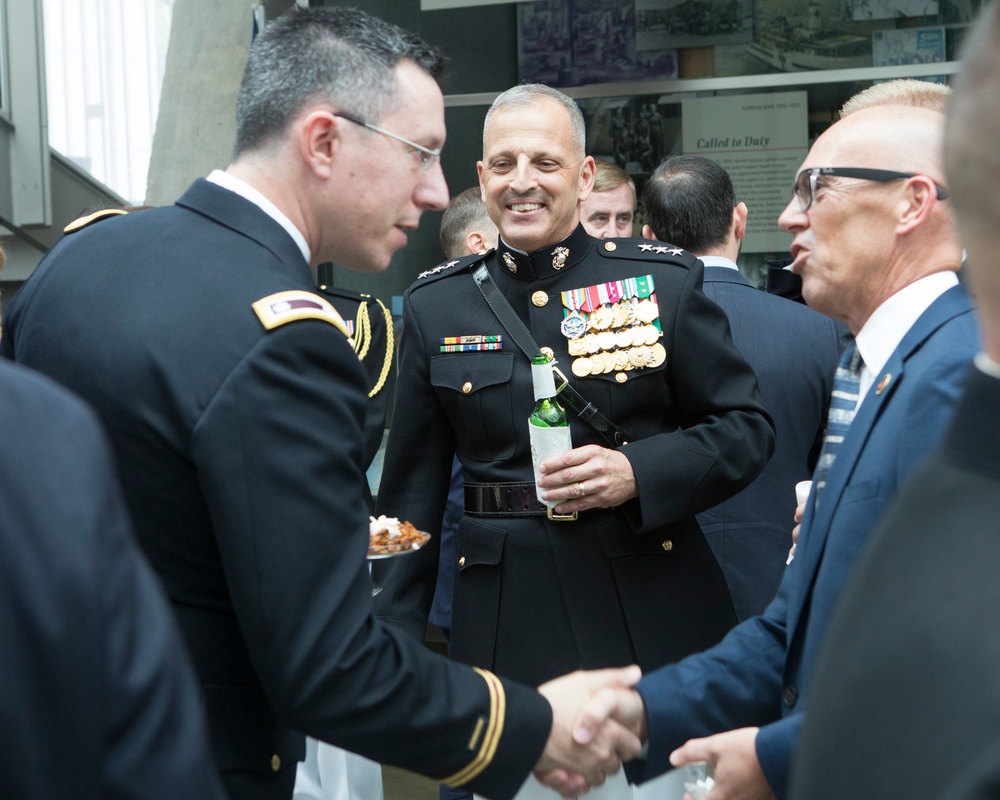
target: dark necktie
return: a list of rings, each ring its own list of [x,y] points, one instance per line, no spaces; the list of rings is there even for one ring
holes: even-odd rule
[[[817,504],[825,486],[827,477],[854,416],[858,401],[861,371],[864,363],[854,342],[844,353],[835,374],[833,390],[828,415],[828,421],[821,453],[816,468],[814,476],[815,489],[814,496]]]

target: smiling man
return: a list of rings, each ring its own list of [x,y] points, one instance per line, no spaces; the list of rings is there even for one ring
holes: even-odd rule
[[[636,207],[636,192],[634,182],[625,170],[615,164],[603,161],[595,161],[595,174],[593,190],[583,202],[581,208],[581,222],[589,234],[600,239],[631,237],[633,233],[633,223]]]
[[[633,663],[652,669],[718,639],[736,619],[723,576],[693,516],[733,494],[755,477],[773,449],[773,430],[760,402],[754,375],[731,342],[726,317],[701,291],[702,265],[682,249],[635,240],[600,242],[580,226],[580,204],[591,192],[595,162],[585,154],[583,116],[570,98],[548,87],[524,84],[502,94],[487,113],[479,172],[482,195],[502,241],[487,254],[451,260],[424,273],[405,295],[399,383],[378,508],[437,533],[448,489],[452,453],[457,452],[465,473],[465,515],[458,530],[451,649],[454,658],[535,684],[572,669]],[[539,351],[552,355],[573,386],[600,414],[570,415],[574,450],[544,463],[541,496],[556,505],[551,514],[536,497],[526,423],[534,402],[529,358]],[[376,599],[378,612],[423,640],[439,556],[433,546],[374,573],[383,590]],[[496,310],[510,304],[503,323]]]

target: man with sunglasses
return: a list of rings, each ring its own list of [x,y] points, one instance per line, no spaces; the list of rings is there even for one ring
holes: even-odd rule
[[[811,307],[845,322],[857,339],[838,368],[827,435],[804,518],[795,558],[786,570],[776,598],[761,615],[745,621],[714,648],[646,676],[633,692],[617,694],[614,712],[648,736],[648,754],[627,767],[631,778],[641,781],[687,762],[707,760],[714,766],[716,787],[710,797],[756,799],[786,796],[816,656],[844,586],[886,504],[919,461],[939,444],[979,345],[970,300],[956,278],[962,252],[952,220],[940,154],[945,115],[927,109],[889,106],[860,111],[835,124],[815,141],[796,180],[793,196],[778,221],[792,235],[793,271],[803,277],[803,294]]]
[[[444,100],[435,79],[442,69],[442,54],[413,35],[351,8],[298,9],[270,23],[252,46],[237,100],[237,151],[230,166],[194,183],[174,205],[76,226],[51,252],[16,297],[7,320],[2,350],[72,388],[93,405],[110,432],[137,535],[166,588],[200,677],[216,761],[232,800],[288,800],[304,750],[301,733],[498,798],[511,797],[533,767],[558,766],[576,774],[574,794],[604,778],[637,744],[633,735],[609,724],[603,746],[586,751],[572,745],[570,727],[576,707],[596,681],[629,679],[637,670],[578,676],[536,690],[447,661],[380,624],[371,614],[371,583],[365,559],[369,511],[365,490],[363,426],[370,388],[339,314],[315,289],[311,267],[330,260],[360,271],[383,271],[425,211],[445,208],[449,194],[437,158],[445,139]]]

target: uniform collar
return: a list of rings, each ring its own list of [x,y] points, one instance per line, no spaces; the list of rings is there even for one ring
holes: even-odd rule
[[[501,270],[519,279],[526,281],[534,281],[544,279],[565,271],[584,259],[593,247],[593,240],[581,224],[569,237],[553,245],[542,248],[530,254],[513,248],[506,244],[501,237],[497,247],[497,259]]]

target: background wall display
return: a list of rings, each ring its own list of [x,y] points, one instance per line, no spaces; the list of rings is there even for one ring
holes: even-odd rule
[[[695,47],[748,42],[752,39],[753,17],[751,0],[634,0],[636,19],[636,45],[638,50],[653,50],[671,47]]]
[[[807,93],[802,91],[684,99],[682,103],[683,153],[704,156],[719,162],[730,173],[738,199],[746,203],[750,212],[743,249],[747,253],[782,251],[788,249],[792,237],[778,229],[777,218],[788,202],[795,175],[808,150],[808,122]]]
[[[659,94],[628,97],[593,98],[579,102],[587,123],[587,142],[588,154],[619,165],[641,183],[665,156],[680,153],[680,104],[675,101],[665,103]]]
[[[633,2],[609,3],[604,0],[538,0],[518,4],[518,64],[520,81],[544,82],[552,86],[563,87],[585,84],[658,79],[675,79],[678,75],[676,50],[664,49],[638,51],[636,45],[635,12]]]
[[[920,17],[938,14],[940,9],[937,0],[850,0],[851,19],[860,21],[864,20]]]
[[[931,28],[915,28],[879,31],[873,32],[873,66],[894,66],[907,64],[938,63],[946,60],[945,30],[942,26]]]

